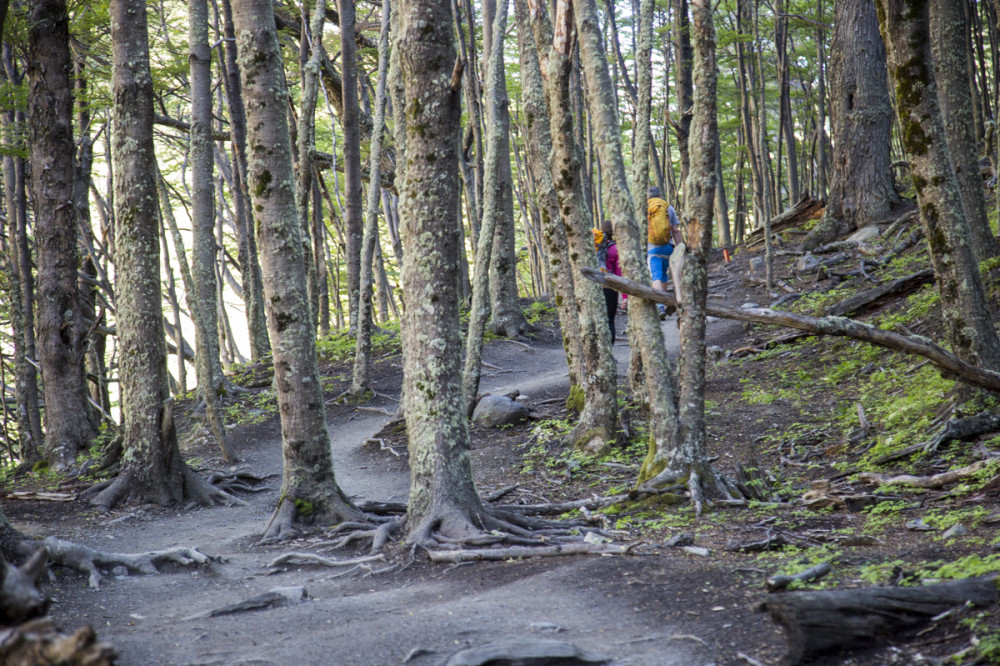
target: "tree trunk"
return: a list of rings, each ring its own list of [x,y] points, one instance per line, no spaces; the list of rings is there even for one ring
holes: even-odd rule
[[[211,491],[187,466],[180,457],[167,383],[166,356],[160,286],[153,133],[153,89],[149,61],[146,3],[139,0],[112,0],[110,7],[112,38],[112,110],[111,157],[114,168],[114,186],[117,331],[122,353],[119,364],[123,442],[123,466],[118,478],[92,501],[107,509],[122,501],[149,502],[161,505],[178,504],[187,499],[212,503]]]
[[[189,308],[195,324],[196,348],[196,366],[199,389],[206,403],[206,422],[227,463],[238,459],[227,442],[219,403],[224,380],[220,359],[218,328],[218,285],[215,267],[216,252],[215,229],[215,195],[213,179],[212,107],[211,54],[208,41],[208,13],[207,0],[189,0],[189,26],[191,93],[191,122],[189,155],[191,163],[192,283],[184,286],[195,289],[189,297]]]
[[[373,262],[376,244],[378,240],[378,215],[381,186],[380,167],[385,119],[386,95],[386,81],[388,65],[390,7],[389,0],[383,0],[379,49],[379,60],[375,104],[375,117],[370,146],[370,169],[362,249],[357,337],[351,393],[355,399],[362,398],[369,390],[369,367],[373,321]]]
[[[46,406],[43,457],[53,468],[61,470],[73,464],[78,453],[87,448],[96,434],[90,421],[87,386],[84,372],[86,327],[82,318],[77,280],[77,226],[73,201],[74,185],[73,100],[70,76],[72,68],[69,49],[68,16],[64,0],[43,0],[32,4],[28,19],[30,27],[28,82],[28,128],[31,153],[31,176],[35,215],[35,242],[38,266],[38,309],[36,317],[38,337],[38,361],[41,368]]]
[[[264,304],[262,280],[254,231],[254,219],[247,189],[246,116],[240,79],[236,58],[235,37],[230,0],[220,0],[223,12],[223,21],[225,41],[223,45],[225,57],[222,75],[229,112],[229,120],[236,173],[233,196],[240,240],[238,254],[243,282],[243,290],[252,361],[258,361],[268,354],[270,349]]]
[[[675,129],[677,146],[680,157],[682,183],[686,182],[689,166],[688,139],[690,131],[693,94],[692,68],[693,58],[691,43],[689,14],[688,10],[689,0],[672,0],[674,16],[674,61],[676,81],[675,85],[677,105],[679,116]]]
[[[870,0],[839,0],[835,3],[834,34],[831,47],[830,84],[834,146],[832,183],[824,218],[803,242],[802,249],[810,250],[868,224],[885,218],[892,208],[899,204],[890,166],[890,132],[892,124],[892,109],[888,92],[885,65],[885,47],[878,31],[878,18]]]
[[[510,338],[522,334],[530,328],[518,303],[518,290],[516,278],[515,228],[513,210],[513,181],[510,160],[510,114],[506,78],[501,67],[501,72],[494,82],[494,87],[492,91],[487,88],[486,114],[488,143],[495,132],[499,142],[496,178],[498,200],[493,214],[497,216],[492,239],[493,245],[489,263],[489,302],[491,311],[488,326],[492,333]],[[483,227],[488,226],[485,217],[488,213],[489,183],[491,176],[487,170],[484,176],[484,214]],[[496,51],[495,46],[492,53],[488,52],[490,64]],[[484,29],[489,29],[490,23],[484,21]]]
[[[581,168],[573,138],[573,119],[570,113],[570,79],[572,63],[568,36],[571,29],[568,5],[558,5],[557,30],[555,36],[544,7],[531,1],[530,11],[534,37],[533,43],[545,65],[551,147],[549,161],[551,179],[559,201],[559,211],[569,250],[568,255],[573,276],[579,275],[580,268],[597,266],[581,174]],[[602,452],[615,437],[617,426],[617,370],[611,350],[612,343],[604,298],[600,289],[583,281],[574,281],[579,336],[581,373],[580,379],[584,400],[578,423],[567,437],[567,442],[576,448],[595,454]]]
[[[401,199],[404,256],[402,276],[407,302],[402,321],[404,356],[404,403],[410,452],[411,483],[407,517],[407,542],[420,543],[438,534],[461,539],[476,530],[475,520],[484,511],[472,480],[465,406],[457,349],[461,344],[455,274],[462,238],[455,220],[457,211],[460,110],[460,87],[452,72],[456,58],[453,40],[453,21],[448,3],[431,0],[402,0],[399,9],[398,31],[394,35],[394,50],[398,50],[407,113],[406,174]]]
[[[646,282],[649,276],[635,206],[629,192],[621,150],[619,127],[613,105],[612,84],[601,42],[594,0],[577,0],[572,6],[573,17],[579,37],[580,55],[588,86],[587,102],[595,132],[595,141],[603,168],[604,196],[615,231],[624,275],[632,280]],[[676,386],[666,354],[659,318],[653,303],[642,299],[629,299],[629,314],[636,322],[631,342],[633,351],[638,349],[642,358],[650,409],[650,450],[640,472],[640,480],[657,475],[665,466],[667,453],[673,449],[677,435]],[[561,26],[560,11],[567,12],[571,9],[560,1],[556,8],[556,43],[562,38],[569,39],[569,25]]]
[[[284,86],[281,55],[274,26],[270,0],[238,0],[234,14],[240,70],[247,107],[249,158],[248,182],[254,207],[258,212],[258,243],[262,251],[265,301],[269,304],[268,320],[282,429],[283,483],[278,506],[264,537],[277,539],[288,533],[297,520],[339,522],[359,515],[335,481],[321,385],[305,281],[305,269],[300,224],[296,214],[290,140],[284,110],[287,93]]]
[[[357,61],[355,39],[355,0],[338,0],[340,18],[343,104],[342,126],[344,135],[344,169],[345,205],[343,210],[346,233],[346,255],[349,325],[351,333],[356,333],[361,265],[361,249],[363,238],[363,194],[361,176],[360,137],[360,117],[357,78]]]
[[[518,25],[518,42],[522,92],[522,101],[527,128],[526,137],[527,169],[535,176],[538,211],[540,215],[542,243],[546,252],[552,290],[562,333],[563,347],[566,355],[570,385],[581,385],[580,332],[574,284],[574,273],[568,250],[566,227],[562,224],[559,201],[548,165],[553,143],[539,58],[533,33],[526,0],[514,0]]]
[[[471,416],[477,402],[481,371],[483,336],[487,325],[493,259],[497,249],[496,239],[497,228],[501,222],[503,202],[503,182],[500,164],[503,159],[509,161],[509,152],[503,152],[504,138],[496,124],[496,107],[500,100],[500,88],[504,87],[503,44],[507,19],[507,0],[500,0],[503,7],[494,20],[492,42],[495,51],[489,57],[485,84],[487,114],[486,157],[484,165],[484,203],[482,223],[477,247],[472,285],[473,296],[466,336],[463,383],[467,416]],[[507,196],[511,194],[508,187]]]
[[[954,350],[966,361],[994,371],[1000,369],[1000,345],[972,246],[958,182],[947,142],[932,63],[930,40],[930,13],[926,4],[916,6],[908,0],[879,0],[879,14],[885,36],[891,73],[896,87],[897,109],[904,149],[910,162],[931,260],[939,287],[944,318]]]
[[[969,66],[972,62],[968,46],[969,27],[961,4],[945,0],[934,0],[931,4],[931,46],[942,116],[945,120],[945,128],[948,150],[953,161],[969,231],[974,256],[980,261],[999,254],[1000,246],[992,235],[987,218],[983,184],[978,162],[980,151],[974,128]]]

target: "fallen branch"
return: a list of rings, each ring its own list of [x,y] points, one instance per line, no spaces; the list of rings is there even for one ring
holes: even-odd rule
[[[926,284],[933,283],[934,279],[933,270],[928,269],[897,279],[874,288],[860,292],[834,305],[827,310],[828,314],[838,316],[853,314],[868,309],[868,307],[887,296],[893,296],[908,293]]]
[[[833,569],[827,561],[819,564],[794,575],[777,575],[766,578],[766,586],[769,591],[773,592],[787,588],[792,582],[800,582],[805,583],[817,580],[828,574]]]
[[[549,546],[520,546],[488,549],[428,550],[428,556],[432,562],[459,563],[463,562],[490,561],[536,557],[547,557],[580,554],[628,554],[630,546],[617,546],[611,547],[601,544],[594,544],[583,542],[574,542]]]
[[[558,515],[582,508],[595,510],[630,499],[628,495],[615,495],[617,496],[602,497],[555,503],[528,505],[516,505],[512,504],[498,505],[495,508],[514,513],[536,515]]]
[[[914,354],[925,358],[971,385],[1000,394],[1000,373],[973,366],[930,340],[921,336],[892,333],[861,322],[842,317],[828,317],[818,318],[764,308],[736,308],[710,303],[705,306],[706,315],[735,320],[784,326],[819,334],[844,337],[860,340],[886,348]],[[676,306],[676,301],[671,294],[616,276],[586,267],[580,270],[585,277],[620,292],[659,303]]]
[[[987,465],[987,461],[979,461],[956,470],[951,470],[929,476],[899,475],[895,476],[873,473],[862,473],[857,476],[860,482],[876,485],[884,485],[895,484],[927,489],[939,488],[973,476]]]
[[[814,199],[809,192],[805,192],[793,206],[770,220],[770,233],[775,234],[783,230],[798,226],[811,219],[819,217],[825,208],[825,201]],[[751,247],[764,241],[764,227],[762,226],[749,233],[744,241],[747,247]]]
[[[828,654],[847,649],[853,650],[884,637],[897,637],[900,630],[919,626],[945,611],[969,603],[979,606],[987,606],[996,602],[998,594],[995,575],[916,587],[886,587],[821,591],[790,592],[769,597],[755,606],[757,611],[767,611],[776,622],[785,628],[789,643],[788,662],[796,664],[817,655]]]
[[[182,618],[182,621],[194,620],[233,614],[254,610],[284,606],[299,602],[308,597],[305,588],[299,587],[280,588],[258,595],[246,600],[201,612]]]
[[[983,414],[977,416],[949,421],[945,427],[934,437],[930,440],[912,445],[893,453],[882,456],[876,460],[876,464],[883,464],[909,456],[920,451],[930,452],[935,451],[942,445],[954,441],[966,441],[981,435],[995,432],[1000,430],[1000,415],[992,414]]]

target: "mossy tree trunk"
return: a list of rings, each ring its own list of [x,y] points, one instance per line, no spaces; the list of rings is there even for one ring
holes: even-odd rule
[[[580,160],[575,146],[573,117],[570,111],[570,78],[572,63],[569,6],[562,6],[563,12],[556,14],[557,22],[554,32],[544,6],[532,1],[529,5],[535,46],[547,73],[545,80],[551,142],[549,164],[552,180],[559,202],[559,210],[573,276],[576,302],[576,324],[579,328],[580,342],[579,354],[581,367],[580,385],[584,399],[578,423],[567,438],[569,444],[592,453],[600,453],[617,434],[617,370],[611,349],[611,340],[603,294],[598,286],[577,278],[582,267],[598,267],[589,223],[591,218],[583,188]]]
[[[498,51],[496,43],[490,43],[491,50],[487,52],[487,79],[493,78],[492,90],[488,82],[486,92],[486,143],[498,142],[498,158],[493,175],[489,173],[490,165],[484,165],[484,207],[482,225],[484,230],[488,223],[485,217],[490,214],[495,215],[492,251],[489,255],[489,302],[490,310],[489,329],[493,334],[513,337],[525,332],[530,328],[519,305],[516,272],[515,232],[513,194],[513,180],[510,161],[510,117],[508,93],[502,60],[504,52],[500,51],[500,75],[492,78],[489,72]],[[502,20],[506,26],[507,17],[499,14],[506,13],[509,2],[496,2],[496,16],[491,17],[489,11],[484,11],[484,30],[491,30],[493,22]],[[488,207],[490,183],[493,178],[495,183],[497,202],[491,213]],[[476,262],[480,260],[477,252]]]
[[[233,193],[234,211],[238,227],[239,248],[238,255],[243,286],[243,296],[250,342],[251,360],[255,362],[263,358],[270,350],[263,296],[262,280],[254,231],[253,214],[247,187],[246,134],[246,116],[236,58],[235,37],[230,0],[220,0],[225,40],[222,46],[224,57],[221,69],[229,115],[229,123],[235,170],[234,179],[236,187]]]
[[[459,184],[458,164],[460,145],[460,88],[452,73],[456,60],[453,32],[453,20],[449,4],[432,0],[403,0],[399,6],[398,32],[394,34],[394,48],[399,50],[407,123],[405,184],[401,193],[402,227],[404,254],[402,278],[407,303],[402,320],[405,410],[410,452],[411,483],[407,519],[408,541],[423,542],[438,534],[460,539],[477,532],[476,518],[485,512],[472,480],[464,394],[460,371],[460,339],[457,285],[458,255],[462,240],[457,220]]]
[[[1000,369],[1000,342],[995,331],[990,306],[986,298],[963,206],[961,192],[955,173],[955,163],[949,151],[932,57],[929,2],[914,0],[878,0],[879,18],[888,53],[889,71],[895,85],[897,109],[903,146],[910,163],[924,230],[940,294],[944,318],[954,351],[965,361],[995,371]]]
[[[341,39],[342,89],[343,109],[342,116],[345,202],[343,212],[346,238],[347,284],[349,299],[349,327],[352,334],[356,331],[360,288],[361,250],[363,239],[363,188],[361,178],[360,133],[360,113],[358,95],[355,32],[355,0],[338,0]]]
[[[358,327],[351,393],[356,398],[362,398],[369,390],[369,367],[373,321],[373,261],[378,240],[378,215],[381,186],[380,160],[385,124],[386,94],[386,83],[389,55],[389,33],[390,11],[389,0],[383,0],[379,49],[379,61],[374,112],[375,116],[370,145],[370,168],[362,249]]]
[[[580,330],[578,326],[577,307],[574,284],[574,274],[567,247],[567,234],[561,218],[559,201],[548,164],[552,149],[552,138],[549,117],[538,54],[528,12],[527,0],[514,0],[518,27],[518,44],[524,117],[527,128],[526,144],[527,166],[536,184],[537,204],[541,222],[542,241],[546,252],[550,278],[569,372],[570,385],[580,385],[582,373],[580,354]]]
[[[189,52],[191,95],[191,122],[189,156],[191,164],[192,283],[184,286],[195,290],[187,300],[195,325],[196,349],[196,367],[199,391],[205,401],[207,427],[227,462],[233,462],[238,458],[227,442],[219,401],[224,391],[224,379],[221,366],[218,327],[218,286],[215,267],[216,254],[215,221],[214,160],[212,138],[212,97],[211,52],[208,40],[208,0],[189,0]]]
[[[493,51],[488,60],[485,86],[487,127],[486,138],[486,155],[484,164],[483,213],[474,264],[472,286],[472,302],[466,336],[463,382],[467,413],[470,417],[477,401],[481,372],[483,337],[490,314],[490,302],[493,290],[493,263],[496,258],[498,229],[503,223],[504,187],[507,198],[511,196],[509,179],[505,185],[502,175],[501,162],[509,160],[509,152],[504,152],[504,136],[496,126],[497,105],[507,102],[503,61],[503,46],[507,21],[507,0],[499,0],[497,14],[492,23],[493,32],[491,42]]]
[[[83,320],[77,282],[77,223],[73,204],[74,186],[73,101],[70,79],[72,67],[69,48],[69,22],[65,0],[42,0],[31,4],[29,15],[28,118],[29,145],[31,150],[31,183],[34,200],[37,265],[38,310],[36,315],[38,359],[42,374],[45,400],[45,438],[42,450],[43,458],[55,469],[64,469],[73,464],[78,453],[87,448],[96,434],[89,415],[88,390],[85,378],[86,327]]]
[[[856,229],[884,218],[899,201],[893,182],[890,160],[890,134],[892,123],[892,108],[887,86],[885,46],[878,32],[878,20],[871,0],[838,0],[834,6],[834,33],[831,46],[830,85],[834,148],[830,192],[823,219],[803,242],[802,248],[810,250]]]
[[[970,59],[969,38],[969,25],[962,4],[948,0],[932,0],[930,14],[931,45],[939,96],[949,152],[953,160],[974,253],[979,261],[997,255],[1000,250],[1000,245],[992,234],[988,222],[982,177],[979,169],[978,158],[981,151],[976,138],[970,82],[969,66],[975,62]]]
[[[707,266],[712,247],[713,215],[717,173],[716,158],[718,147],[716,45],[711,0],[691,0],[694,55],[693,74],[695,94],[689,141],[690,168],[684,187],[685,208],[681,219],[686,246],[681,289],[684,299],[680,314],[681,346],[679,358],[679,437],[665,470],[660,474],[687,480],[697,512],[701,511],[705,497],[731,497],[722,479],[710,466],[706,447],[705,398],[705,364],[706,306],[708,289]]]
[[[161,294],[153,132],[153,85],[150,71],[146,3],[139,0],[112,0],[110,7],[112,42],[112,112],[111,157],[114,173],[114,197],[117,329],[121,353],[119,365],[123,438],[122,469],[115,481],[94,498],[93,503],[108,509],[122,501],[155,503],[161,505],[178,504],[188,499],[211,504],[214,492],[181,460],[173,418],[172,401],[169,395]]]
[[[681,172],[680,176],[682,185],[685,181],[690,167],[690,157],[688,151],[688,140],[692,118],[691,114],[693,95],[692,62],[693,58],[690,33],[689,0],[672,0],[674,31],[674,53],[675,89],[679,116],[675,129],[676,140],[680,161]]]
[[[301,226],[296,212],[290,138],[286,118],[287,95],[271,0],[239,0],[234,6],[238,57],[247,110],[248,132],[248,182],[258,222],[257,235],[261,256],[276,388],[282,427],[283,481],[281,496],[265,538],[279,538],[288,533],[296,521],[338,522],[361,515],[337,486],[334,473],[306,285]]]
[[[594,0],[577,0],[571,4],[558,2],[556,6],[555,44],[569,38],[571,27],[567,21],[572,14],[579,37],[580,57],[587,83],[587,103],[594,131],[594,141],[602,168],[603,196],[607,211],[614,227],[624,276],[637,282],[648,282],[648,269],[645,262],[644,229],[640,231],[635,205],[631,196],[625,170],[611,80],[604,51]],[[667,357],[658,315],[652,302],[637,298],[629,300],[629,314],[635,321],[630,340],[633,351],[638,350],[642,358],[650,411],[650,430],[649,453],[640,471],[640,482],[652,477],[664,469],[669,452],[676,446],[677,431],[676,383]]]

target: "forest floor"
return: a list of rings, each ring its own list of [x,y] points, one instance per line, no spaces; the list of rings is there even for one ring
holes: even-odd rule
[[[781,337],[789,331],[714,319],[708,326],[708,442],[719,470],[746,479],[765,501],[711,511],[698,520],[687,502],[624,502],[593,514],[622,543],[640,543],[626,556],[576,556],[437,566],[420,557],[391,570],[381,561],[351,572],[305,563],[268,566],[273,559],[287,552],[317,552],[332,558],[362,557],[367,551],[324,551],[330,531],[316,527],[290,542],[263,546],[259,539],[277,501],[281,470],[280,431],[265,368],[247,369],[236,380],[256,387],[228,409],[229,437],[244,461],[228,467],[197,437],[182,444],[188,461],[203,471],[244,472],[265,478],[266,491],[239,494],[247,506],[165,510],[147,505],[101,514],[79,501],[56,502],[4,497],[4,509],[14,526],[30,536],[56,536],[109,551],[134,552],[180,546],[194,546],[219,560],[201,567],[168,566],[152,577],[111,571],[98,592],[79,573],[58,569],[44,587],[54,601],[49,615],[66,631],[88,623],[120,652],[122,664],[330,664],[337,665],[442,664],[459,649],[507,639],[543,638],[565,641],[606,656],[613,665],[780,664],[787,646],[781,629],[752,606],[767,596],[764,579],[830,561],[834,571],[811,588],[895,585],[999,571],[997,551],[1000,494],[995,439],[945,446],[938,452],[879,466],[874,458],[930,438],[948,418],[996,406],[993,400],[958,392],[928,364],[847,340]],[[508,489],[498,503],[538,503],[628,492],[645,453],[643,417],[623,401],[623,421],[631,441],[601,458],[581,458],[558,443],[571,419],[563,407],[568,388],[560,338],[544,305],[527,309],[540,317],[538,332],[520,341],[489,341],[484,354],[483,393],[524,393],[535,408],[531,422],[499,429],[472,428],[472,463],[481,496]],[[328,421],[338,483],[358,501],[405,501],[408,485],[405,432],[383,428],[399,394],[401,365],[392,336],[380,336],[373,377],[377,398],[361,406],[328,404]],[[872,648],[821,658],[826,664],[930,664],[964,650],[964,663],[1000,658],[998,616],[991,610],[966,609]],[[940,490],[864,489],[853,473],[871,470],[929,474],[979,460],[989,461],[976,476]],[[712,301],[733,305],[773,303],[748,265],[761,252],[743,252],[731,263],[711,266]],[[791,257],[779,257],[779,276],[802,295],[791,308],[816,313],[871,283],[794,273]],[[870,316],[896,321],[934,339],[935,291],[931,286],[881,303]],[[308,599],[270,608],[206,618],[203,613],[280,588],[304,586]],[[331,399],[350,384],[344,340],[321,345],[325,390]],[[19,481],[16,489],[72,492],[83,487],[39,474]],[[920,251],[912,251],[876,275],[880,281],[919,269]],[[620,338],[614,346],[622,388],[627,390],[628,344]],[[674,357],[679,337],[673,316],[661,327]],[[690,535],[701,554],[664,544],[681,534]],[[858,255],[851,252],[833,272],[856,266]],[[868,497],[859,507],[849,499]]]

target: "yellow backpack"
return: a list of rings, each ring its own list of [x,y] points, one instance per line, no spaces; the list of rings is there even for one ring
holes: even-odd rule
[[[671,230],[671,222],[668,214],[669,206],[666,201],[660,198],[652,198],[648,200],[647,216],[648,220],[648,241],[651,245],[660,246],[673,242]]]

